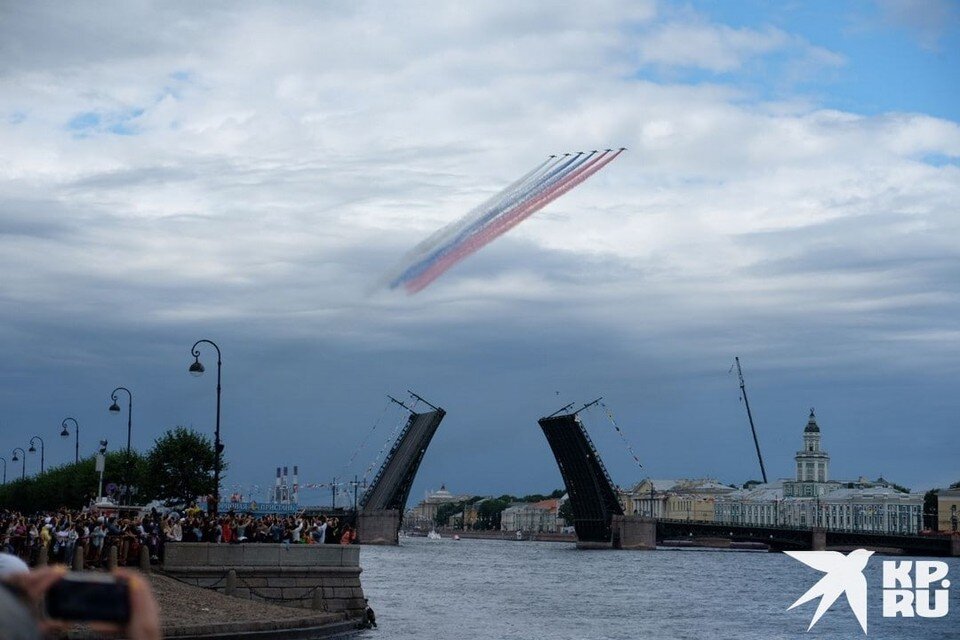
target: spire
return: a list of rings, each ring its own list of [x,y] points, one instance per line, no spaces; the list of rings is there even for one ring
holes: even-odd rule
[[[819,433],[820,431],[819,427],[816,420],[814,408],[811,408],[809,417],[808,422],[804,430],[805,433]]]

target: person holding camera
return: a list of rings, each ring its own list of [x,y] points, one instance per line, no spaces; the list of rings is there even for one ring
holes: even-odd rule
[[[120,634],[131,640],[158,640],[162,637],[158,605],[146,580],[134,572],[118,570],[113,574],[91,573],[68,573],[64,566],[56,566],[30,570],[20,567],[6,568],[4,574],[0,574],[0,640],[38,640],[48,632],[68,630],[74,622],[85,622],[94,630],[105,633]],[[85,601],[92,604],[88,608],[76,604]],[[115,601],[122,596],[127,602]]]

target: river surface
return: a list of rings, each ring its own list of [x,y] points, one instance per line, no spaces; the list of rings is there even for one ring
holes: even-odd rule
[[[786,610],[824,575],[781,553],[697,550],[617,551],[579,551],[568,543],[402,538],[400,547],[362,547],[362,586],[378,617],[379,629],[361,633],[363,640],[465,639],[570,640],[651,638],[656,640],[729,638],[740,640],[866,638],[898,640],[960,640],[960,559],[950,559],[950,613],[942,619],[882,618],[881,591],[882,560],[901,559],[874,555],[867,564],[869,635],[865,637],[842,595],[811,631],[806,632],[819,600]]]

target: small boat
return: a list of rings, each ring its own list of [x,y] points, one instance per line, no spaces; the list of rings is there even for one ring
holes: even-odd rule
[[[427,538],[433,540],[437,540],[441,539],[442,536],[434,530],[432,530],[427,534]]]
[[[460,536],[457,534],[455,534],[453,538],[455,541],[459,541],[460,540]]]

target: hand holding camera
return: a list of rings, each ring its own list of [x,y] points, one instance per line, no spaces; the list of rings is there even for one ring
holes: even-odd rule
[[[67,572],[64,567],[48,567],[10,577],[6,582],[20,592],[25,600],[36,609],[44,612],[47,617],[40,624],[44,630],[69,628],[74,622],[85,622],[98,631],[109,633],[122,633],[131,640],[157,640],[161,638],[159,608],[146,580],[136,572],[119,570],[111,574],[92,572]]]

